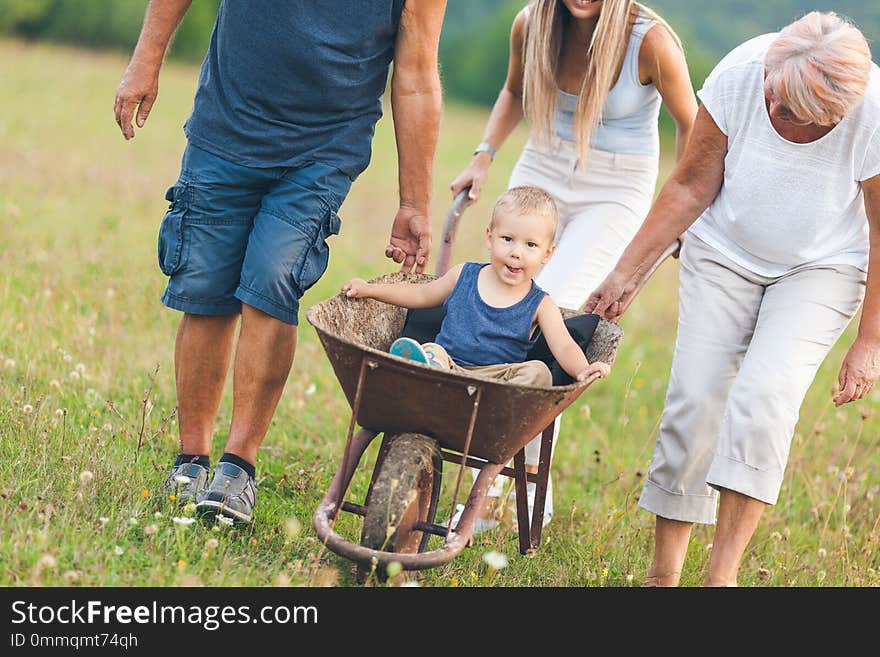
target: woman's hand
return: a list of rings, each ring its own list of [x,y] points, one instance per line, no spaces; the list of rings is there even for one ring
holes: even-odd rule
[[[491,158],[488,153],[480,152],[475,155],[468,166],[454,179],[450,186],[454,198],[464,189],[469,186],[470,190],[468,194],[469,205],[476,203],[480,196],[483,188],[487,181],[489,166],[491,162]]]
[[[359,278],[353,278],[342,286],[341,290],[348,298],[361,298],[369,296],[369,290],[370,284]]]
[[[870,341],[857,338],[849,350],[842,364],[838,379],[840,391],[833,399],[834,404],[838,407],[846,403],[863,398],[873,389],[880,374],[880,343]]]
[[[611,321],[617,321],[632,300],[632,294],[637,286],[627,283],[627,277],[620,273],[615,268],[592,293],[584,305],[582,311],[589,313],[595,313],[602,317]]]

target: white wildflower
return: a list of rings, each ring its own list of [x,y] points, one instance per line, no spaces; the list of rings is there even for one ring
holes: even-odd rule
[[[502,553],[495,551],[490,551],[482,555],[483,561],[489,565],[489,567],[495,570],[499,570],[505,568],[508,564],[507,557]]]
[[[286,521],[285,526],[285,530],[287,535],[289,539],[294,539],[300,534],[302,525],[298,518],[292,517]]]
[[[195,522],[195,518],[189,517],[184,517],[176,516],[172,517],[172,521],[177,524],[182,526],[186,526],[190,525]]]
[[[53,568],[56,566],[57,562],[54,556],[50,554],[45,554],[40,557],[38,561],[38,565],[42,568]]]

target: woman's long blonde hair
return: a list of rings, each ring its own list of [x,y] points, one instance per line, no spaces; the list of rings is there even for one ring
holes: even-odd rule
[[[548,143],[552,137],[556,116],[559,71],[565,26],[571,15],[560,0],[533,0],[529,7],[523,54],[523,95],[524,111],[536,140],[540,143]],[[604,0],[596,27],[589,45],[587,57],[587,69],[578,96],[578,102],[574,117],[574,132],[581,165],[586,161],[591,135],[602,118],[604,105],[627,46],[627,30],[631,9],[635,3],[631,0]],[[639,5],[641,14],[662,24],[669,31],[681,49],[681,41],[669,25],[649,8]]]

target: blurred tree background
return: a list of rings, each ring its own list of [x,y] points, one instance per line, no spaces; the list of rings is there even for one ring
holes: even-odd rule
[[[808,0],[729,0],[725,2],[697,3],[692,0],[653,0],[646,3],[665,17],[684,41],[693,84],[697,89],[712,67],[727,51],[752,36],[776,30],[810,10],[835,11],[854,20],[873,44],[880,35],[880,3],[861,0],[835,0],[831,2],[816,2]],[[505,78],[508,56],[510,27],[515,14],[526,4],[524,0],[448,0],[440,53],[446,98],[491,107]],[[130,51],[136,42],[147,2],[141,0],[0,0],[0,34]],[[169,57],[198,62],[204,55],[220,0],[194,0],[172,44]],[[665,113],[661,120],[665,129],[672,127]],[[875,62],[880,51],[874,46]]]

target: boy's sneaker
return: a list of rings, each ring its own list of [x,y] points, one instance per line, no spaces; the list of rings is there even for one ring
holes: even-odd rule
[[[402,358],[411,360],[423,364],[428,364],[429,361],[425,351],[417,341],[407,337],[401,337],[394,341],[389,349],[389,354]]]
[[[169,491],[169,495],[174,495],[174,501],[180,505],[184,505],[193,500],[206,489],[208,477],[208,470],[199,464],[187,462],[174,466],[165,483],[165,487]]]
[[[235,464],[223,461],[218,463],[214,470],[213,480],[204,492],[197,496],[196,511],[201,515],[210,518],[220,516],[230,519],[235,522],[250,523],[252,520],[257,490],[256,482],[247,472]]]

